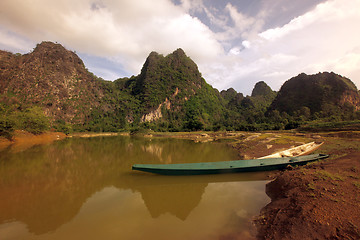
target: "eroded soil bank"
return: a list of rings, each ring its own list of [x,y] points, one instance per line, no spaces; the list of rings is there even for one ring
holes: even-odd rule
[[[255,222],[258,229],[258,239],[360,239],[360,144],[358,132],[332,133],[320,134],[325,143],[318,152],[330,154],[330,158],[319,162],[302,167],[284,171],[266,186],[266,191],[272,202],[262,209],[261,215],[256,218]]]

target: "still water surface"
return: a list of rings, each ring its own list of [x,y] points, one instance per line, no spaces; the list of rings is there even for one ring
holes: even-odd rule
[[[48,145],[42,145],[19,151],[9,148],[0,152],[0,239],[122,239],[126,240],[149,239],[195,239],[253,239],[255,232],[250,220],[270,201],[265,192],[265,173],[209,175],[203,176],[163,176],[131,171],[131,165],[137,163],[173,163],[219,161],[233,160],[237,158],[236,153],[231,149],[220,143],[195,143],[187,140],[135,138],[129,137],[101,137],[86,139],[75,138],[61,141]]]

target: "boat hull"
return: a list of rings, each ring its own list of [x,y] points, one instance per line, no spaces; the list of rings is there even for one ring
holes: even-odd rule
[[[324,142],[318,143],[314,142],[310,142],[310,143],[305,144],[295,147],[278,152],[262,157],[260,157],[260,159],[267,158],[271,158],[290,157],[295,157],[305,155],[307,155],[313,152],[320,147],[323,143]]]
[[[132,166],[132,170],[147,172],[158,174],[167,175],[190,175],[213,174],[244,172],[267,171],[283,169],[289,166],[297,166],[304,165],[310,162],[326,158],[328,157],[328,155],[320,154],[314,154],[310,155],[295,157],[273,158],[263,159],[239,160],[234,161],[218,162],[195,163],[173,164],[136,164]]]

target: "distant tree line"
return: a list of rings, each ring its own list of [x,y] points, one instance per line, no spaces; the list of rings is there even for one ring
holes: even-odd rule
[[[120,95],[113,90],[113,98],[122,98],[117,101],[122,104],[127,97],[127,105],[120,104],[115,106],[115,111],[106,111],[94,109],[84,123],[72,124],[59,119],[54,121],[44,115],[44,109],[38,106],[23,106],[0,103],[0,136],[11,138],[15,130],[25,130],[35,135],[51,129],[69,134],[74,131],[79,132],[83,131],[102,132],[135,131],[150,129],[156,131],[196,131],[200,130],[213,131],[250,131],[273,130],[287,130],[301,127],[309,129],[339,127],[353,123],[359,125],[360,119],[360,111],[356,111],[354,107],[347,104],[343,106],[325,105],[321,111],[312,113],[309,107],[304,106],[293,112],[289,113],[276,110],[269,110],[270,100],[260,97],[245,97],[237,104],[226,100],[208,86],[184,103],[181,107],[174,104],[170,110],[163,107],[162,112],[162,118],[152,122],[140,122],[140,117],[143,111],[139,101],[128,96]],[[129,108],[133,119],[129,119]]]

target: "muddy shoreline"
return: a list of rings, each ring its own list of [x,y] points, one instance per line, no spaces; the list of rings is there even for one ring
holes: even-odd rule
[[[1,151],[8,148],[13,152],[18,152],[23,151],[36,145],[49,144],[55,141],[61,140],[66,138],[67,137],[64,133],[58,132],[47,132],[42,134],[36,135],[30,133],[22,130],[16,130],[12,139],[11,140],[1,137],[0,138],[0,151]]]
[[[271,198],[271,202],[263,208],[259,216],[254,219],[254,222],[257,227],[258,231],[257,239],[360,239],[360,140],[358,136],[358,132],[351,134],[351,132],[343,133],[320,134],[325,143],[318,152],[330,154],[330,158],[319,162],[302,167],[292,169],[282,172],[271,182],[266,185],[266,194]]]

